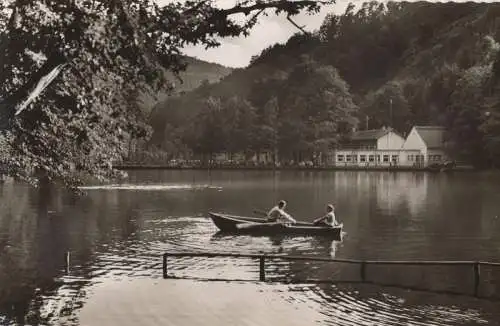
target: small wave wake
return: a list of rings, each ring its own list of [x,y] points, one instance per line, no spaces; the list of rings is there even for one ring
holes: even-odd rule
[[[84,190],[122,190],[145,191],[152,191],[175,190],[195,190],[212,189],[221,190],[222,187],[203,184],[198,185],[182,184],[145,184],[141,185],[135,184],[111,184],[107,185],[80,186],[79,189]]]

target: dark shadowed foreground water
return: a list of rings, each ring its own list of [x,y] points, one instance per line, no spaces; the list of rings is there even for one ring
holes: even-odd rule
[[[500,262],[500,174],[449,174],[365,172],[267,172],[216,171],[130,171],[130,179],[124,184],[85,187],[88,196],[77,199],[61,190],[39,192],[21,184],[7,183],[0,186],[0,324],[79,324],[86,318],[86,325],[99,325],[88,315],[105,314],[111,309],[100,301],[140,304],[126,298],[127,283],[137,281],[131,296],[147,293],[148,298],[162,296],[138,281],[155,279],[158,287],[167,282],[188,282],[161,279],[161,254],[166,251],[205,251],[299,255],[358,259],[409,260],[476,260]],[[301,315],[325,325],[500,325],[500,303],[463,296],[455,296],[349,283],[334,285],[279,285],[251,283],[209,285],[205,282],[191,281],[191,290],[205,296],[216,287],[219,299],[243,296],[257,302],[264,300],[279,300],[281,306],[301,307]],[[311,220],[321,215],[327,202],[335,203],[339,220],[344,223],[346,233],[341,241],[304,237],[257,237],[220,235],[205,214],[209,211],[220,211],[242,215],[253,215],[253,209],[269,209],[279,198],[288,200],[288,211],[299,220]],[[370,267],[367,271],[368,278],[374,281],[470,293],[473,281],[471,268],[449,267]],[[194,278],[232,278],[254,280],[258,279],[258,264],[248,259],[210,258],[172,259],[168,266],[170,275]],[[360,272],[354,267],[340,264],[275,261],[267,263],[268,278],[302,279],[309,278],[329,278],[343,281],[356,280]],[[500,271],[484,269],[480,292],[484,294],[500,293]],[[125,320],[137,319],[131,307],[119,306],[120,315]],[[151,311],[149,325],[164,325]],[[165,295],[165,304],[172,308],[172,296]],[[245,308],[232,305],[231,313]],[[285,315],[282,324],[288,324]]]

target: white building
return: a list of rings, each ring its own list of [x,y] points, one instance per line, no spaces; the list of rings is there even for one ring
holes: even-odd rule
[[[353,166],[362,167],[406,166],[411,167],[423,167],[435,163],[441,163],[448,159],[444,150],[444,136],[445,128],[437,126],[414,126],[406,139],[390,128],[385,128],[374,130],[368,130],[353,132],[348,142],[342,145],[340,149],[336,150],[329,163],[339,167],[349,167]]]
[[[445,128],[438,126],[414,126],[408,135],[402,147],[400,159],[401,164],[407,166],[427,166],[434,163],[442,163],[448,159],[445,152],[444,139]]]
[[[405,141],[403,137],[390,128],[381,128],[383,129],[358,131],[352,134],[348,143],[342,145],[341,148],[335,151],[334,164],[337,166],[358,166],[362,167],[379,166],[390,166],[399,164],[400,154],[401,149]]]

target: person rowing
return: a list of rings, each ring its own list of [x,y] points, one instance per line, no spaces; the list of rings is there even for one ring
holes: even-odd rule
[[[279,219],[284,218],[292,223],[296,223],[296,220],[287,213],[284,210],[286,206],[286,201],[282,200],[277,204],[279,205],[274,206],[267,214],[267,222],[277,222]]]
[[[334,211],[334,207],[332,204],[328,204],[326,208],[326,214],[323,216],[313,221],[313,224],[317,226],[326,226],[333,227],[338,225],[338,223],[336,219]]]

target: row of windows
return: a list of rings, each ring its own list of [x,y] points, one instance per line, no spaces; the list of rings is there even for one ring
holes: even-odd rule
[[[375,162],[375,158],[379,163],[381,160],[381,155],[367,155],[361,154],[363,155],[359,155],[359,162]],[[358,155],[337,155],[337,162],[358,162]],[[424,155],[408,155],[408,161],[424,161]],[[428,161],[442,161],[442,156],[440,155],[428,155]],[[397,155],[391,155],[391,162],[399,162],[399,156]],[[382,155],[382,162],[389,162],[390,155]]]
[[[424,155],[408,155],[408,161],[423,161],[424,159]],[[428,160],[431,161],[441,161],[442,159],[442,155],[428,155]]]
[[[431,161],[440,161],[442,160],[442,156],[440,155],[428,155],[428,160]]]
[[[381,155],[359,155],[359,161],[362,162],[375,162],[375,157],[378,163],[381,161]],[[340,162],[358,162],[358,155],[337,155],[337,161]],[[391,160],[392,158],[392,162],[398,162],[400,156],[396,155],[392,155]],[[382,157],[382,161],[385,162],[389,162],[389,155],[383,155]]]

